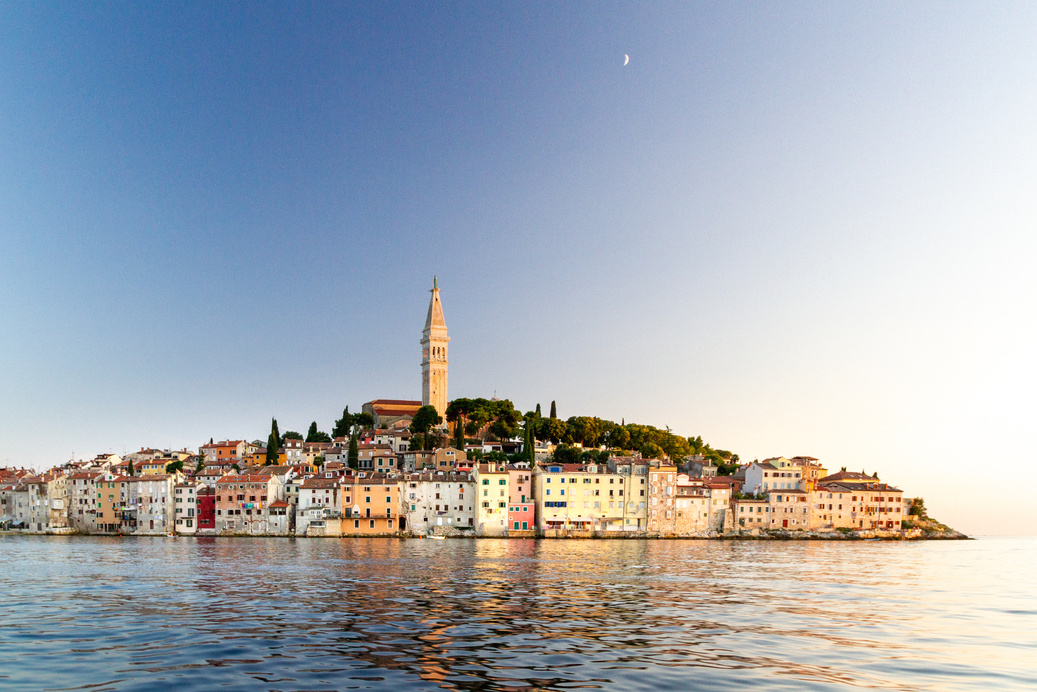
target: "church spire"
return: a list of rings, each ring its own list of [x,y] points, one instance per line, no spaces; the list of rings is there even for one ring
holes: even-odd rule
[[[446,327],[441,301],[439,295],[440,291],[436,277],[434,277],[433,287],[431,290],[432,295],[424,329],[428,330],[434,327],[442,327],[445,331]]]

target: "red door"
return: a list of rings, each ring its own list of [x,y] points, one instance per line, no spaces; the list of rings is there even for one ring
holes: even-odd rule
[[[786,519],[782,521],[783,528],[787,528],[788,526],[788,520]]]

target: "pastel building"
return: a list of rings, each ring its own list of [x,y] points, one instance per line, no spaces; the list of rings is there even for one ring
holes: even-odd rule
[[[465,473],[426,470],[419,473],[409,474],[403,478],[403,492],[401,496],[401,504],[407,530],[416,535],[445,532],[451,529],[470,531],[475,527],[475,504],[476,498],[475,485],[470,475]]]
[[[509,532],[522,531],[535,531],[536,527],[535,509],[536,505],[532,487],[532,471],[527,463],[520,463],[506,466],[509,476],[509,492],[507,528]]]
[[[507,529],[510,474],[505,464],[494,462],[474,464],[472,476],[476,491],[475,526],[478,535],[491,536],[505,535]]]

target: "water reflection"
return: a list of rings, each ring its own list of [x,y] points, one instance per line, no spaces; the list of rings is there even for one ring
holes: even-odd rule
[[[151,689],[168,686],[190,689],[430,689],[481,690],[830,688],[933,689],[1031,689],[1037,681],[1024,653],[1037,636],[1037,586],[1032,568],[1008,588],[993,585],[1001,550],[1033,566],[1033,553],[997,541],[946,544],[666,541],[405,540],[379,539],[147,539],[18,537],[0,541],[5,616],[0,622],[0,687],[14,689]]]

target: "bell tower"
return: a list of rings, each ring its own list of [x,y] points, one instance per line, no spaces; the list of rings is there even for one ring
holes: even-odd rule
[[[437,280],[434,276],[431,299],[421,341],[422,351],[422,405],[432,405],[445,420],[447,404],[448,360],[448,337]]]

